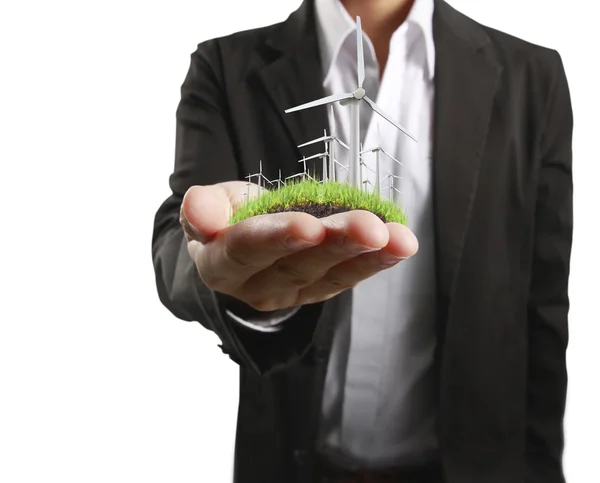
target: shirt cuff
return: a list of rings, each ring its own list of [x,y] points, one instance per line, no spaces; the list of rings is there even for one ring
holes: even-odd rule
[[[281,324],[295,315],[300,310],[301,306],[281,309],[247,318],[242,318],[232,312],[228,309],[225,311],[228,316],[237,323],[248,328],[256,331],[270,333],[279,331],[283,329]]]

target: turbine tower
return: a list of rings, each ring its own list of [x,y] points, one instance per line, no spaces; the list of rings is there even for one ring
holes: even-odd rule
[[[329,105],[339,101],[343,106],[349,103],[350,111],[350,183],[362,189],[359,172],[360,168],[360,102],[364,100],[370,107],[370,108],[397,128],[413,140],[417,140],[401,126],[390,117],[383,112],[366,94],[363,84],[365,78],[362,31],[360,17],[356,17],[356,24],[357,46],[357,86],[356,90],[350,93],[343,93],[335,94],[288,109],[284,112],[288,113],[323,105]]]

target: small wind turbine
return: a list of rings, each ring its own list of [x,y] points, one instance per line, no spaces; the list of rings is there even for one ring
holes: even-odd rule
[[[321,158],[322,160],[322,165],[323,173],[322,180],[323,182],[327,182],[327,164],[329,156],[329,154],[327,148],[327,144],[325,152],[316,154],[303,159],[303,161],[307,161],[308,160]]]
[[[324,132],[324,136],[300,145],[297,147],[301,148],[324,140],[326,146],[326,150],[329,154],[328,159],[328,163],[329,179],[334,182],[336,178],[335,173],[335,159],[336,143],[348,150],[349,150],[349,146],[339,139],[335,132],[335,118],[332,104],[330,104],[331,122],[331,133],[328,137],[326,129]]]
[[[325,153],[321,153],[305,159],[311,159],[321,157],[323,157],[323,180],[327,182],[327,171],[329,171],[329,178],[331,181],[335,181],[334,157],[335,149],[335,144],[336,142],[346,149],[350,148],[334,134],[328,135],[326,130],[324,130],[324,136],[297,146],[300,148],[323,141],[325,142]],[[322,156],[326,154],[326,159]],[[327,163],[328,167],[324,164]]]
[[[362,153],[363,146],[361,142],[360,146],[359,155],[359,185],[362,189],[364,185],[363,180],[363,168],[362,170],[363,165],[366,166],[366,165],[363,161],[364,157]]]
[[[258,177],[258,184],[257,182],[258,188],[258,197],[260,197],[261,189],[260,176],[257,172],[257,174],[252,174],[245,177],[249,181],[248,186],[249,187],[251,183],[252,178],[256,176]],[[248,190],[248,195],[249,193],[249,188]]]
[[[381,189],[380,178],[380,158],[379,153],[381,152],[393,161],[397,163],[401,166],[404,165],[398,160],[382,148],[380,142],[380,134],[379,123],[377,126],[377,145],[374,147],[363,151],[359,154],[363,155],[367,153],[374,152],[376,157],[375,167],[375,190],[376,194],[380,194]]]
[[[417,140],[401,126],[390,117],[383,112],[366,94],[363,84],[365,77],[363,46],[363,38],[360,17],[356,17],[356,24],[357,52],[357,88],[354,92],[335,94],[288,109],[284,112],[288,113],[323,105],[331,104],[335,102],[339,102],[343,105],[350,104],[350,116],[351,120],[350,137],[350,183],[360,188],[361,186],[359,178],[360,162],[359,144],[360,142],[360,114],[359,109],[361,101],[365,101],[373,110],[405,134],[415,141]]]
[[[273,184],[268,178],[266,178],[262,172],[262,160],[260,160],[259,163],[259,172],[257,173],[246,176],[246,179],[248,179],[250,183],[250,181],[253,177],[257,176],[258,193],[258,197],[260,197],[261,191],[261,180],[264,180],[266,183]]]
[[[313,179],[309,174],[305,172],[300,172],[302,173],[297,173],[286,178],[285,179],[286,181],[289,180],[293,179],[297,177],[302,177],[302,179],[305,179],[307,176],[309,179]]]
[[[302,162],[303,164],[303,173],[305,174],[307,173],[306,166],[306,158],[307,157],[303,156],[303,159],[298,161],[298,162]]]
[[[279,175],[278,179],[277,179],[273,181],[277,183],[277,189],[280,189],[282,184],[285,186],[285,182],[281,177],[281,169],[279,169]]]
[[[392,172],[388,172],[388,174],[382,181],[390,180],[388,182],[388,199],[391,200],[392,198],[392,191],[396,191],[398,193],[402,195],[402,192],[396,188],[395,189],[394,183],[394,179],[402,179],[402,177],[391,173]]]
[[[303,163],[303,172],[295,174],[286,178],[286,180],[302,176],[302,179],[304,179],[307,177],[310,179],[314,180],[307,171],[306,166],[306,160],[309,158],[303,157],[304,158],[298,161]]]

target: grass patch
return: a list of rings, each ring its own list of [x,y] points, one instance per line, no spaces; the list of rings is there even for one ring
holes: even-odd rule
[[[363,191],[347,183],[327,182],[322,184],[317,181],[308,179],[300,181],[290,181],[279,189],[266,190],[262,188],[260,197],[253,199],[239,207],[230,219],[230,225],[250,217],[280,211],[287,211],[291,208],[306,205],[314,204],[344,207],[350,210],[364,210],[369,211],[383,218],[388,222],[395,222],[407,225],[407,218],[405,212],[393,202],[386,199],[376,194]]]

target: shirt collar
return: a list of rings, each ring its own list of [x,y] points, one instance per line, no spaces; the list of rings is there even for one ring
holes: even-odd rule
[[[315,0],[316,15],[321,61],[326,79],[347,37],[355,32],[355,22],[348,13],[339,0]],[[415,0],[404,24],[413,24],[419,27],[423,35],[427,60],[427,76],[429,80],[433,79],[435,66],[435,50],[433,38],[433,29],[432,25],[434,5],[433,0]],[[392,42],[401,28],[401,25],[392,37]],[[365,55],[367,52],[367,45],[365,45]],[[371,43],[366,38],[366,43]]]

